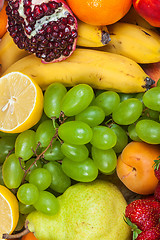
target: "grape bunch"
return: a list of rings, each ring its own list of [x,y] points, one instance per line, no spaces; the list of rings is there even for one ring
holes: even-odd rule
[[[35,209],[49,215],[56,214],[59,209],[58,196],[65,192],[67,188],[76,182],[90,182],[94,180],[98,177],[99,173],[109,175],[113,174],[116,168],[117,160],[118,156],[130,141],[143,141],[152,144],[160,144],[160,86],[152,88],[144,93],[132,93],[134,94],[119,93],[109,90],[97,90],[92,88],[86,84],[79,84],[73,87],[69,88],[60,83],[53,83],[44,91],[44,111],[41,120],[32,128],[18,134],[10,134],[0,133],[0,184],[3,184],[14,191],[19,201],[20,209],[20,214],[27,214]]]

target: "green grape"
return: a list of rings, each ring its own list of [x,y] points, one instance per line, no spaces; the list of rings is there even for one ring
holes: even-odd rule
[[[159,87],[160,85],[160,79],[158,79],[156,86]]]
[[[81,121],[86,123],[91,127],[93,127],[99,125],[103,122],[105,118],[105,114],[103,110],[101,110],[103,109],[97,106],[90,106],[88,107],[84,110],[75,116],[75,120]]]
[[[41,147],[47,147],[50,143],[52,139],[53,139],[53,142],[51,143],[55,142],[56,140],[56,136],[54,139],[52,138],[55,136],[56,132],[56,130],[54,126],[53,127],[53,123],[52,120],[47,120],[43,122],[38,126],[38,127],[36,131],[35,138],[36,143],[39,144],[40,144]]]
[[[76,162],[71,160],[66,157],[66,158],[63,159],[62,164],[62,168],[66,175],[68,175],[71,179],[82,182],[90,182],[96,179],[98,175],[98,169],[95,164],[91,158],[87,158],[86,160],[80,162]]]
[[[154,110],[148,109],[149,108],[145,109],[142,115],[143,116],[150,119],[157,121],[159,120],[159,112]]]
[[[0,185],[5,185],[3,180],[2,171],[2,164],[0,167]]]
[[[79,145],[69,144],[64,142],[61,146],[61,149],[63,153],[65,156],[73,161],[79,162],[85,160],[87,157],[88,159],[89,153],[88,148],[84,145]]]
[[[65,156],[66,157],[72,160],[72,161],[79,162],[80,162],[86,159],[87,157],[88,159],[89,153],[88,148],[84,145],[79,145],[69,144],[64,142],[61,147],[61,149],[62,151]]]
[[[114,110],[120,102],[120,98],[118,94],[118,93],[111,91],[106,91],[100,94],[96,97],[94,102],[92,103],[97,106],[98,106],[103,109],[103,112],[104,110],[106,116],[110,115]]]
[[[85,84],[78,84],[70,89],[63,98],[62,101],[61,105],[61,109],[67,117],[68,116],[72,116],[76,115],[88,107],[92,100],[94,96],[94,94],[93,90],[89,85]]]
[[[44,166],[43,167],[49,171],[51,175],[52,178],[50,188],[56,192],[61,193],[65,192],[66,189],[71,185],[71,181],[70,177],[69,177],[64,173],[62,169],[62,165],[60,163],[56,162],[51,162],[44,164]]]
[[[112,148],[107,150],[102,150],[95,147],[92,147],[92,157],[95,164],[100,171],[105,174],[109,174],[112,173],[115,169],[117,165],[117,157],[115,152]]]
[[[141,120],[137,122],[136,127],[136,131],[138,136],[141,140],[150,144],[160,144],[160,123],[157,122],[153,120],[147,119],[143,119],[145,120]]]
[[[158,111],[160,112],[160,87],[155,87],[148,90],[148,91],[144,93],[143,98],[144,105],[149,108],[153,110]]]
[[[105,150],[109,149],[115,146],[115,145],[117,141],[117,137],[114,131],[108,127],[104,126],[97,126],[92,129],[93,131],[93,136],[90,142],[92,145],[100,149]]]
[[[59,118],[61,110],[61,103],[62,99],[65,95],[67,92],[67,90],[63,84],[56,82],[57,83],[53,83],[48,86],[44,94],[44,111],[46,115],[50,118],[57,117],[55,118]]]
[[[122,101],[118,106],[116,110],[112,113],[112,117],[115,122],[116,123],[120,125],[128,125],[133,123],[141,116],[143,108],[142,102],[139,100],[135,98],[129,98],[129,99]]]
[[[128,143],[128,137],[126,131],[120,126],[114,123],[110,125],[110,127],[115,133],[117,137],[117,141],[114,147],[113,146],[113,150],[117,153],[120,153]]]
[[[144,92],[140,93],[139,93],[135,95],[135,99],[136,98],[142,102],[143,104],[143,98]]]
[[[9,155],[4,162],[2,168],[2,173],[4,184],[5,184],[7,188],[11,189],[18,188],[20,186],[22,179],[24,175],[24,172],[20,164],[19,160],[14,153],[10,155]],[[23,163],[22,164],[23,166]]]
[[[69,121],[71,122],[66,122],[60,125],[59,129],[58,130],[58,134],[61,139],[65,142],[69,144],[82,145],[86,144],[86,143],[90,142],[91,139],[93,134],[92,130],[89,126],[89,125],[83,122],[79,121]]]
[[[33,126],[32,129],[36,131],[39,125],[44,121],[49,120],[49,119],[43,111],[41,118],[38,122],[38,123]]]
[[[25,180],[29,181],[29,176],[31,172],[35,169],[43,167],[42,166],[42,164],[40,160],[36,161],[36,163],[34,163],[36,159],[34,158],[29,159],[27,162],[26,160],[25,167],[26,172],[29,168],[29,170],[26,175]]]
[[[48,148],[47,151],[45,151],[43,155],[45,160],[52,161],[56,161],[60,160],[64,158],[64,155],[61,150],[61,144],[59,140],[58,140],[54,142],[53,145]]]
[[[135,96],[135,94],[133,93],[127,93],[129,94],[125,93],[119,93],[120,99],[121,102],[130,98],[134,98]]]
[[[136,124],[134,123],[128,126],[128,134],[131,140],[141,142],[139,141],[143,141],[138,137],[136,130]]]
[[[59,204],[58,199],[51,193],[47,191],[40,191],[39,197],[37,202],[34,205],[34,206],[36,210],[41,212],[47,215],[53,215],[58,213],[60,207]]]
[[[50,173],[47,169],[43,168],[39,168],[32,170],[32,171],[29,176],[29,183],[32,183],[33,184],[41,191],[45,190],[50,186],[52,178],[51,179],[51,175]]]
[[[39,196],[39,191],[37,187],[33,184],[29,183],[26,183],[22,185],[18,188],[17,195],[17,197],[20,202],[26,205],[32,205],[38,200]]]
[[[16,228],[14,230],[15,232],[20,231],[21,231],[25,224],[26,217],[27,216],[20,213],[19,216],[18,222]]]
[[[15,142],[15,137],[11,137],[7,136],[9,137],[3,136],[5,137],[0,138],[0,163],[3,163],[5,159],[10,152],[14,150]]]
[[[18,135],[18,133],[8,133],[0,131],[0,138],[3,137],[12,137],[16,139],[16,138]]]
[[[31,130],[27,130],[25,131],[20,133],[16,139],[15,144],[15,155],[19,158],[20,158],[25,161],[26,160],[30,159],[33,155],[36,148],[35,137],[35,131]]]
[[[19,211],[21,214],[25,214],[26,215],[30,213],[36,209],[32,206],[34,205],[30,205],[24,204],[20,202],[19,203]]]

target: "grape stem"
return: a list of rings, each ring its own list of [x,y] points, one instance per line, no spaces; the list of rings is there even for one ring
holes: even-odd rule
[[[22,237],[28,233],[30,232],[28,228],[25,228],[23,231],[16,234],[13,234],[11,235],[7,233],[5,233],[2,235],[2,239],[17,239],[18,237],[18,239]]]
[[[25,180],[25,178],[27,174],[30,170],[33,165],[36,164],[36,163],[44,154],[49,148],[51,145],[52,147],[53,140],[56,138],[58,138],[58,128],[56,128],[56,132],[54,136],[52,138],[49,144],[45,149],[43,152],[38,155],[37,156],[35,160],[25,172],[25,173],[22,180],[22,184],[24,184]]]

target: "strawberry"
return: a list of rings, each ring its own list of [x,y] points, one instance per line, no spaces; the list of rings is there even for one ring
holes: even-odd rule
[[[155,175],[159,181],[160,179],[160,155],[157,160],[154,160],[154,166],[153,164],[154,167],[154,171]]]
[[[160,239],[159,223],[160,215],[160,202],[156,201],[157,200],[145,199],[137,199],[139,200],[135,200],[129,204],[126,208],[125,213],[126,221],[131,227],[133,231],[133,240],[137,239],[138,240],[142,240],[147,239],[152,240],[156,240]],[[152,232],[153,232],[152,236],[149,238],[145,238],[146,234],[150,234]],[[158,234],[159,231],[159,236]]]
[[[154,193],[154,196],[156,200],[160,202],[160,181],[159,181]]]
[[[160,238],[160,223],[158,224],[154,227],[146,231],[141,232],[136,239],[137,240],[159,240]]]

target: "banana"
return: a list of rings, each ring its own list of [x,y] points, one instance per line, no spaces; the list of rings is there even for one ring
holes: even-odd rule
[[[4,75],[10,72],[16,71],[21,72],[27,75],[36,81],[44,91],[51,83],[56,82],[60,82],[66,86],[66,87],[70,87],[80,83],[85,83],[91,86],[96,89],[111,90],[118,92],[130,93],[143,92],[151,86],[154,82],[142,69],[136,62],[130,59],[123,56],[111,53],[105,52],[89,49],[84,48],[80,49],[77,48],[71,56],[65,60],[60,62],[46,64],[42,63],[40,59],[33,55],[28,56],[21,59],[14,64],[8,68]]]
[[[95,26],[87,24],[79,20],[78,21],[78,35],[77,44],[78,46],[87,47],[100,47],[105,45],[110,41],[110,37],[109,35],[107,26]]]
[[[9,32],[6,32],[2,39],[1,38],[0,45],[0,60],[1,70],[1,74],[3,74],[3,73],[7,68],[20,59],[30,54],[28,53],[24,50],[19,49],[15,43],[14,42],[12,38],[9,34]]]
[[[145,28],[152,30],[155,30],[156,32],[156,28],[155,27],[150,25],[144,18],[139,15],[133,6],[132,6],[126,15],[121,19],[120,18],[120,22],[124,22],[133,24],[138,25]]]
[[[134,24],[122,23],[123,22],[118,22],[114,24],[109,26],[108,25],[108,29],[110,34],[111,40],[106,46],[97,49],[99,50],[114,53],[122,55],[127,57],[141,64],[159,62],[160,60],[160,35],[159,35],[153,31]]]

